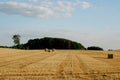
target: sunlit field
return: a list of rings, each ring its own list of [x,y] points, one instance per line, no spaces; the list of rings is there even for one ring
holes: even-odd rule
[[[10,49],[6,49],[0,48],[0,80],[120,80],[120,51],[98,51],[72,50],[54,50],[54,52],[45,52],[45,50],[24,50]],[[108,59],[108,54],[113,54],[113,59]]]

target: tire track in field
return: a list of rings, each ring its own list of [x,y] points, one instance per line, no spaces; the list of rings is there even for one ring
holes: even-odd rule
[[[90,80],[87,78],[83,75],[82,76],[83,72],[83,71],[80,66],[81,66],[76,56],[76,54],[70,53],[69,52],[65,60],[59,65],[57,73],[58,75],[56,79],[60,78],[58,79],[69,80]]]
[[[79,66],[83,71],[83,73],[87,73],[89,71],[87,65],[84,63],[83,62],[79,56],[80,56],[80,54],[76,54],[76,58],[79,62]]]
[[[40,74],[56,74],[56,72],[58,68],[57,68],[61,64],[62,61],[64,61],[67,55],[68,54],[61,53],[54,55],[36,63],[34,63],[23,68],[23,69],[30,71],[33,73],[32,71],[38,71],[38,73],[40,73]],[[31,71],[31,70],[33,70]],[[35,72],[36,73],[36,72]]]
[[[52,56],[56,54],[47,55],[43,54],[45,55],[39,54],[42,56],[37,55],[31,56],[17,60],[10,62],[7,64],[2,66],[4,67],[13,68],[22,69],[27,66],[38,62]]]
[[[16,56],[25,55],[25,51],[16,51],[12,52],[7,52],[3,54],[0,54],[1,55],[0,58],[1,59],[7,58],[8,56],[8,58],[14,56]]]
[[[24,54],[25,55],[17,56],[17,57],[15,56],[15,57],[14,56],[13,57],[7,58],[7,60],[4,60],[2,62],[0,62],[0,67],[10,67],[11,66],[11,69],[13,67],[15,68],[16,67],[16,68],[21,68],[27,65],[26,64],[28,65],[28,64],[32,64],[32,62],[36,62],[38,60],[43,57],[41,55],[43,55],[44,59],[46,55],[46,57],[49,56],[49,55],[43,52],[43,53],[35,52],[30,54]],[[40,58],[38,56],[40,56]],[[36,60],[34,61],[34,59]],[[14,64],[16,64],[15,66]],[[37,57],[35,58],[35,57]],[[31,61],[33,61],[31,62]],[[25,60],[26,60],[26,61]]]
[[[93,71],[91,70],[103,72],[105,71],[105,73],[107,69],[108,71],[110,67],[110,65],[105,62],[95,59],[85,54],[82,54],[78,55],[79,60],[81,61],[84,66],[89,70],[86,71]]]
[[[16,59],[20,57],[20,58],[26,56],[34,55],[35,53],[34,51],[33,53],[29,51],[30,52],[26,51],[22,52],[20,51],[19,53],[15,52],[11,54],[12,53],[5,54],[9,56],[1,57],[0,59],[0,63],[3,62],[12,60]]]
[[[41,50],[35,50],[37,51],[29,50],[17,50],[13,51],[15,50],[12,50],[8,51],[4,51],[6,52],[2,54],[0,54],[0,62],[3,58],[3,60],[7,58],[13,57],[14,56],[15,57],[24,55],[28,55],[38,52],[38,51],[41,52]],[[2,53],[2,51],[0,52]]]
[[[31,54],[28,52],[32,52],[33,51],[23,50],[18,50],[10,49],[8,50],[4,50],[0,51],[0,56],[1,54],[0,59],[8,58],[7,57],[9,58],[10,57],[16,56],[25,55],[25,53],[27,53]]]

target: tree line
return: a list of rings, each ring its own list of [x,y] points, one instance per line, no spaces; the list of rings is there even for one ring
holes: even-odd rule
[[[78,43],[74,41],[69,40],[62,38],[58,38],[44,37],[46,38],[38,39],[33,39],[29,40],[26,44],[22,45],[25,47],[29,47],[29,49],[46,49],[44,48],[53,49],[51,48],[60,49],[79,49],[83,50],[86,48],[80,43]]]
[[[66,39],[62,38],[58,38],[46,37],[40,39],[36,38],[38,39],[32,39],[28,40],[28,42],[24,44],[20,44],[20,40],[21,36],[19,34],[15,34],[14,36],[13,34],[12,40],[13,38],[14,46],[13,46],[9,48],[23,49],[46,49],[44,48],[53,49],[73,49],[84,50],[88,49],[86,50],[102,50],[104,49],[96,46],[93,46],[86,48],[80,43]],[[0,47],[7,48],[9,47],[6,46],[0,46]]]

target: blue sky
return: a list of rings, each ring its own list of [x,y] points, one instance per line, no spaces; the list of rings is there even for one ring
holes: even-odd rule
[[[82,43],[85,47],[94,46],[99,46],[105,49],[120,49],[120,30],[120,22],[119,24],[120,18],[120,4],[119,6],[120,0],[1,0],[0,3],[0,45],[7,45],[9,46],[14,45],[12,38],[13,34],[20,34],[21,36],[21,43],[25,43],[30,39],[48,37],[60,37],[68,39]]]

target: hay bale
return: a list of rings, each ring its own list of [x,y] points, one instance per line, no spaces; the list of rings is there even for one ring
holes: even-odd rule
[[[49,50],[48,48],[48,52],[51,52],[50,48]]]
[[[49,49],[45,48],[45,52],[48,52],[48,50]]]
[[[113,54],[108,54],[108,59],[113,59]]]
[[[53,48],[52,51],[53,52],[56,50]]]

